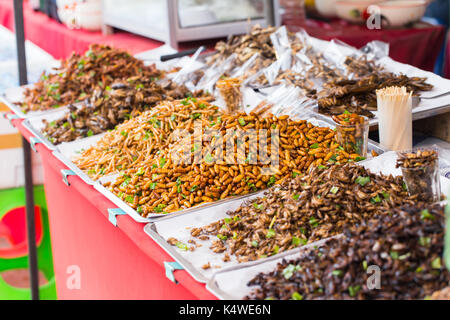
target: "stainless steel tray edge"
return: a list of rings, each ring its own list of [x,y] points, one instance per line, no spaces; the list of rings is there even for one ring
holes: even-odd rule
[[[155,223],[149,223],[144,226],[144,232],[148,235],[163,249],[176,261],[197,281],[201,283],[207,283],[208,279],[199,273],[187,260],[180,256],[174,247],[169,244],[161,237],[157,231]]]
[[[10,101],[8,100],[4,94],[1,94],[0,97],[0,103],[2,103],[6,105],[12,112],[18,116],[23,119],[27,118],[27,116],[25,113],[24,114],[20,108]]]
[[[145,218],[140,215],[134,209],[129,206],[123,201],[118,197],[102,185],[100,182],[96,181],[92,186],[109,200],[119,207],[121,209],[134,220],[139,223],[147,223],[151,221],[157,217],[161,216],[166,216],[162,214],[157,214],[157,216],[156,215],[151,218]]]
[[[67,158],[60,152],[59,152],[57,148],[53,153],[53,154],[56,158],[62,162],[86,183],[89,185],[93,185],[96,183],[92,179],[75,165],[71,160]]]
[[[319,247],[325,245],[326,242],[334,238],[342,236],[341,234],[335,236],[313,242],[304,246],[290,250],[284,252],[270,257],[254,261],[243,263],[233,266],[224,268],[214,273],[212,277],[206,284],[206,289],[217,297],[222,300],[234,300],[235,298],[231,296],[224,291],[217,285],[216,280],[217,275],[225,273],[232,271],[250,268],[260,265],[266,264],[275,261],[281,260],[288,256],[295,255],[301,256],[303,252],[304,252],[315,247]]]
[[[45,145],[48,149],[52,151],[57,150],[57,146],[52,143],[48,139],[45,135],[43,135],[41,131],[35,127],[33,125],[31,121],[35,119],[44,119],[44,117],[49,115],[63,113],[67,112],[68,110],[67,106],[64,106],[57,109],[48,111],[49,112],[42,113],[38,115],[34,115],[27,118],[23,121],[23,126],[29,131]]]
[[[233,201],[241,199],[249,198],[253,196],[257,196],[257,195],[261,194],[270,189],[265,189],[244,195],[228,197],[224,199],[211,202],[185,209],[168,214],[164,215],[160,218],[158,218],[158,221],[170,219],[175,218],[180,215],[192,214],[199,210],[199,209],[203,209],[216,206],[222,204]]]
[[[146,218],[143,217],[132,208],[125,202],[110,191],[99,181],[95,181],[92,186],[108,199],[133,218],[136,222],[143,223],[148,223],[157,220],[159,221],[173,218],[180,215],[191,214],[196,212],[200,209],[216,206],[227,202],[254,196],[267,190],[267,189],[244,195],[240,196],[229,197],[225,199],[215,201],[176,211],[172,213],[164,214],[152,213]]]

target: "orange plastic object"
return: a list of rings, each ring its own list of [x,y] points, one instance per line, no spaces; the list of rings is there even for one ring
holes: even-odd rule
[[[28,255],[28,247],[26,229],[26,211],[25,207],[19,207],[11,210],[2,217],[0,221],[0,236],[6,239],[12,246],[8,248],[0,248],[0,258],[8,259],[22,257]],[[40,207],[35,205],[36,235],[36,243],[38,247],[43,240],[43,225]]]

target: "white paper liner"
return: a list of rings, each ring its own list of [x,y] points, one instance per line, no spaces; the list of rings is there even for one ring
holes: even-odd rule
[[[251,196],[229,201],[210,208],[200,208],[194,212],[159,219],[153,223],[145,226],[144,231],[148,234],[188,271],[197,281],[205,283],[210,279],[212,275],[218,269],[215,267],[232,266],[238,264],[234,256],[230,256],[230,261],[225,263],[222,260],[225,254],[215,254],[209,248],[211,244],[211,240],[207,240],[203,241],[192,237],[190,233],[191,229],[195,227],[200,227],[221,219],[227,217],[227,212],[237,209],[244,201],[255,198],[263,194],[263,191]],[[173,237],[190,247],[194,246],[187,241],[194,238],[196,243],[202,245],[193,251],[184,251],[167,243],[167,239]],[[206,270],[201,267],[209,262],[212,268]]]

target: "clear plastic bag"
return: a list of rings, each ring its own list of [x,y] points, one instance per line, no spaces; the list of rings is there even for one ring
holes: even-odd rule
[[[230,72],[233,67],[235,59],[237,58],[236,54],[232,54],[222,63],[217,63],[210,67],[206,69],[204,75],[196,85],[196,90],[205,90],[209,92],[214,92],[216,82],[227,72]]]
[[[249,77],[251,72],[256,66],[257,61],[260,57],[260,53],[255,53],[251,58],[246,61],[243,65],[236,68],[231,72],[230,77],[234,78],[241,77],[245,78]]]
[[[375,40],[368,43],[359,50],[366,55],[369,59],[374,60],[378,60],[383,58],[389,56],[389,44],[385,42]]]
[[[290,51],[285,51],[280,57],[280,58],[267,68],[263,70],[263,73],[269,84],[269,85],[273,85],[274,82],[280,73],[281,72],[286,71],[290,69],[292,64],[292,55]]]
[[[187,61],[181,69],[174,76],[172,80],[177,83],[182,83],[182,79],[188,74],[193,71],[202,66],[202,64],[196,63],[201,53],[204,49],[204,47],[200,47],[194,54],[192,57],[186,59]]]
[[[266,115],[270,113],[274,114],[275,116],[288,115],[293,118],[299,119],[307,117],[313,110],[316,105],[314,101],[304,96],[300,87],[287,86],[283,84],[276,87],[261,103],[246,112],[254,112],[260,115]]]
[[[382,58],[387,56],[389,52],[389,44],[379,41],[374,41],[370,42],[359,50],[339,40],[334,39],[330,41],[324,53],[324,58],[332,64],[334,64],[347,78],[352,79],[370,75],[369,67],[365,72],[363,67],[359,73],[352,69],[352,65],[357,64],[369,66],[370,64],[372,68],[381,68],[377,61]]]
[[[229,113],[233,113],[241,111],[243,106],[243,97],[242,78],[225,78],[217,81],[216,86],[216,91],[219,93],[215,95],[216,97],[220,96],[223,100],[226,107],[225,110]]]
[[[282,55],[286,52],[290,52],[291,50],[291,42],[290,42],[287,30],[285,26],[283,26],[279,28],[275,32],[270,35],[270,38],[274,47],[276,55],[277,58],[280,59]]]

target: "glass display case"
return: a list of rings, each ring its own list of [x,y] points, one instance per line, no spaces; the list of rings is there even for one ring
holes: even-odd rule
[[[103,23],[107,26],[121,29],[168,43],[174,48],[178,47],[179,42],[223,37],[233,34],[241,34],[247,32],[255,23],[263,26],[280,24],[278,0],[152,0],[103,0]]]

